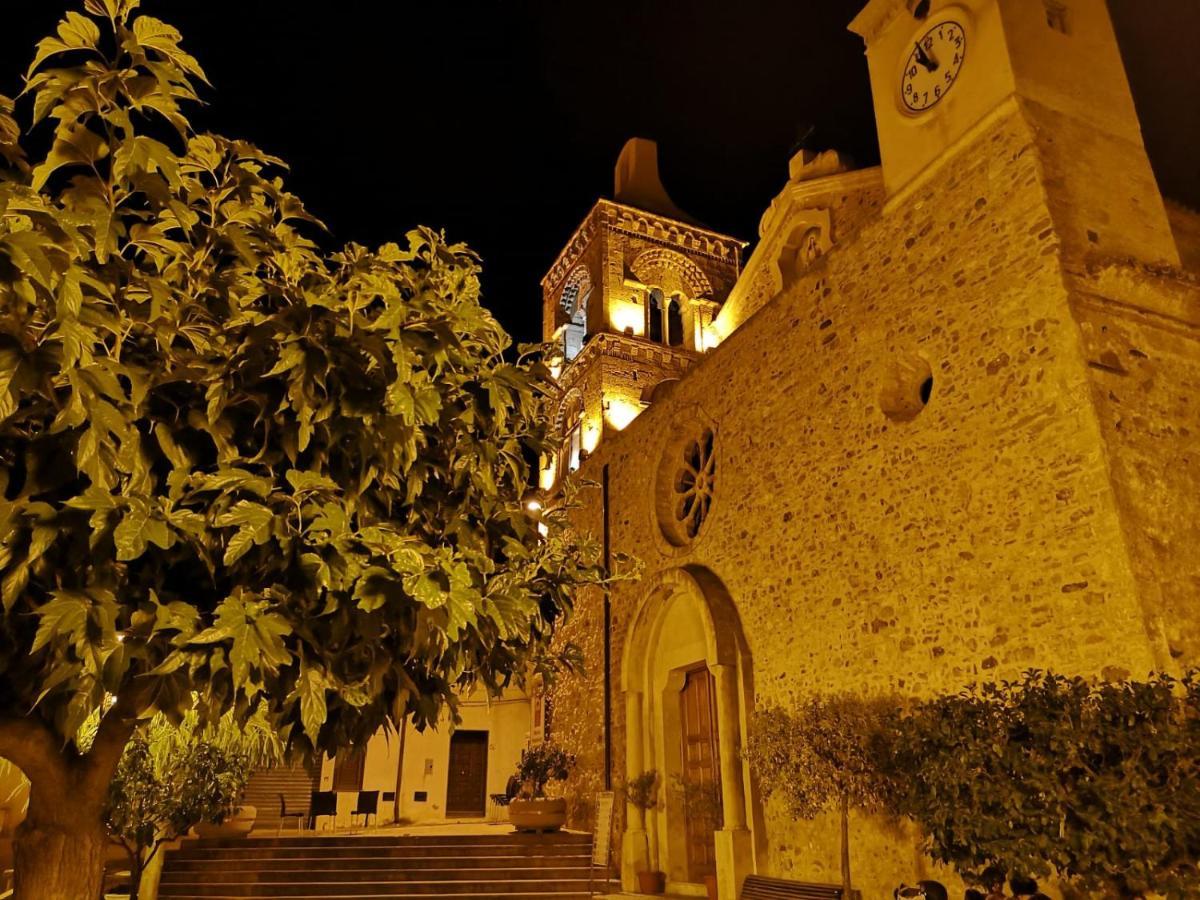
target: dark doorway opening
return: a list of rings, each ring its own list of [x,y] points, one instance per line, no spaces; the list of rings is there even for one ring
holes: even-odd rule
[[[457,731],[451,736],[449,756],[446,816],[452,818],[465,818],[484,817],[486,810],[487,763],[488,751],[488,731]]]
[[[362,790],[365,770],[366,750],[362,748],[340,753],[336,756],[333,780],[333,791],[354,792]]]

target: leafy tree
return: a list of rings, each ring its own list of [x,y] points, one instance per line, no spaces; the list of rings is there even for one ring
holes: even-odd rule
[[[1034,671],[1017,681],[987,684],[918,705],[896,725],[890,742],[893,747],[897,810],[914,818],[926,832],[929,853],[974,880],[990,867],[1038,876],[1054,874],[1084,890],[1111,897],[1133,897],[1152,892],[1171,898],[1196,897],[1200,889],[1200,684],[1194,674],[1179,682],[1162,675],[1149,681],[1102,684]]]
[[[629,803],[643,812],[657,807],[659,800],[659,778],[657,770],[648,770],[642,772],[630,779],[618,789],[618,793]]]
[[[551,742],[546,742],[534,747],[523,750],[518,765],[516,775],[521,786],[519,797],[523,799],[545,798],[547,785],[552,781],[564,781],[569,775],[575,764],[575,758],[557,745]]]
[[[107,788],[136,725],[158,711],[177,723],[196,699],[202,724],[228,714],[241,723],[260,710],[289,749],[331,752],[411,716],[418,727],[434,721],[458,690],[480,684],[491,690],[556,663],[544,648],[570,606],[574,588],[600,579],[595,543],[572,537],[560,514],[543,515],[544,537],[521,504],[533,459],[550,448],[543,400],[552,383],[544,365],[506,357],[511,341],[479,301],[478,258],[427,229],[411,232],[406,245],[321,251],[318,224],[282,185],[282,162],[241,141],[194,132],[183,110],[205,77],[173,27],[137,12],[138,0],[87,0],[38,46],[20,105],[50,149],[21,147],[11,101],[0,99],[0,755],[19,765],[32,783],[29,812],[16,837],[17,894],[75,900],[100,892]],[[77,742],[80,724],[104,710],[89,747]]]
[[[201,726],[195,712],[189,712],[180,725],[173,725],[161,712],[137,729],[126,746],[109,787],[104,821],[110,838],[123,846],[131,859],[131,900],[156,898],[164,845],[187,834],[191,828],[201,823],[220,823],[235,811],[251,772],[257,767],[280,763],[283,751],[277,736],[261,714],[242,726],[226,716],[213,725]],[[87,734],[80,739],[86,746]]]
[[[709,836],[722,827],[724,811],[720,785],[714,778],[702,778],[673,775],[672,784],[689,826]]]
[[[745,753],[764,797],[779,795],[791,815],[804,820],[812,819],[832,808],[840,814],[840,860],[844,897],[852,896],[849,842],[849,811],[852,807],[870,812],[887,808],[888,782],[880,766],[883,750],[880,741],[886,719],[896,711],[894,701],[833,695],[812,698],[793,712],[774,706],[756,710],[752,716]]]

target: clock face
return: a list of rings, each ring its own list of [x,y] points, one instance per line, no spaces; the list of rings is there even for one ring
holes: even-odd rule
[[[950,91],[959,76],[966,55],[966,35],[962,25],[952,20],[945,20],[933,26],[916,40],[906,60],[900,86],[902,102],[908,111],[921,112],[932,107]]]

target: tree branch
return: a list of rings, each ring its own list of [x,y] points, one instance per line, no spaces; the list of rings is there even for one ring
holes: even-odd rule
[[[68,776],[67,766],[64,759],[62,743],[49,726],[33,714],[26,717],[0,717],[0,755],[15,764],[34,785],[52,781],[61,787]]]
[[[85,759],[84,787],[89,794],[94,791],[105,792],[123,752],[152,693],[151,684],[144,683],[130,686],[118,696],[117,700],[102,718],[91,748]]]

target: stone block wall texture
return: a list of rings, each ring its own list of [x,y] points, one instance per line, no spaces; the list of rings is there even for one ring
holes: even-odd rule
[[[1200,214],[1180,204],[1167,200],[1166,211],[1180,257],[1182,268],[1194,274],[1200,274]]]
[[[1199,292],[1185,274],[1129,266],[1067,273],[1033,129],[1015,105],[921,186],[817,262],[806,276],[758,310],[623,432],[604,439],[580,474],[595,481],[608,466],[612,547],[641,558],[648,574],[684,565],[704,566],[723,582],[737,608],[754,669],[754,705],[792,704],[817,692],[931,694],[1037,667],[1104,677],[1143,676],[1157,667],[1196,663],[1200,501],[1196,456]],[[563,637],[581,644],[589,664],[584,678],[563,678],[554,689],[554,737],[578,756],[572,811],[575,825],[590,825],[590,803],[603,778],[602,600],[595,592],[583,598]],[[683,549],[664,542],[655,515],[656,472],[672,427],[704,416],[716,424],[717,483],[714,506],[698,539]],[[836,843],[830,823],[792,824],[769,803],[758,853],[759,872],[822,881],[838,880]],[[866,897],[890,896],[892,886],[930,871],[911,839],[878,822],[856,819],[853,836],[856,879]],[[618,683],[626,634],[642,594],[636,581],[612,588],[613,772],[624,776],[624,701]],[[927,361],[934,381],[929,403],[912,421],[895,422],[881,412],[880,393],[903,360]],[[591,492],[577,525],[598,535],[602,524],[599,492]]]
[[[717,325],[719,331],[725,334],[731,333],[779,292],[778,258],[788,237],[795,211],[787,197],[788,192],[786,188],[764,217],[762,239],[749,261],[741,278],[719,314]],[[821,185],[829,185],[824,191],[812,184],[802,185],[814,190],[808,205],[828,212],[832,242],[837,247],[852,242],[861,229],[878,218],[884,201],[882,176],[878,168],[851,173],[851,185],[842,184],[848,179],[839,175],[820,179]],[[865,177],[869,172],[876,177]]]

